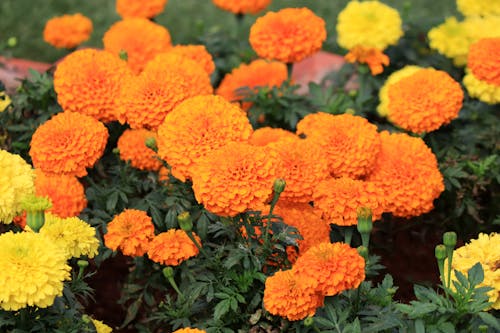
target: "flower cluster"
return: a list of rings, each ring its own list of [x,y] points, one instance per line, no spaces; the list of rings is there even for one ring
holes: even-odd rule
[[[74,48],[89,39],[93,29],[92,21],[87,17],[79,13],[72,15],[65,15],[53,18],[48,20],[44,28],[43,35],[44,41],[57,48],[65,48],[69,49]]]

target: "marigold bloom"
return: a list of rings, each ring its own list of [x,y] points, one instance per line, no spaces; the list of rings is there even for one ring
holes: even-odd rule
[[[365,278],[365,260],[359,254],[357,250],[344,243],[328,243],[316,244],[299,257],[293,267],[293,271],[300,276],[307,276],[316,281],[316,291],[326,296],[333,296],[345,290],[350,289],[357,288]]]
[[[129,161],[133,167],[142,170],[158,171],[162,166],[162,162],[157,158],[156,152],[150,148],[146,146],[145,141],[149,138],[157,139],[157,133],[144,129],[126,129],[118,140],[117,145],[119,150],[120,158],[124,161]]]
[[[269,6],[272,0],[212,0],[215,5],[220,8],[227,11],[231,12],[235,14],[255,14],[263,10],[268,6]]]
[[[92,21],[87,17],[79,13],[72,15],[64,15],[57,17],[55,17],[47,21],[43,33],[44,41],[57,48],[65,48],[69,49],[74,48],[89,39],[93,29]]]
[[[314,315],[317,308],[323,305],[324,296],[315,291],[316,280],[308,276],[296,274],[294,270],[287,270],[285,271],[279,271],[266,279],[263,300],[264,306],[271,314],[284,317],[292,321],[304,319],[305,317]]]
[[[288,63],[293,63],[301,60],[321,49],[323,43],[326,39],[326,32],[325,23],[323,19],[317,16],[310,10],[306,8],[286,8],[276,12],[269,12],[263,16],[258,18],[251,28],[250,33],[249,40],[252,47],[260,58],[276,60]]]
[[[390,45],[396,45],[403,34],[402,25],[402,21],[398,11],[378,1],[350,1],[344,9],[339,13],[336,28],[338,36],[337,41],[340,46],[346,49],[350,50],[357,46],[373,48],[383,51]]]
[[[40,308],[45,308],[52,305],[56,296],[61,296],[63,289],[63,281],[70,279],[70,268],[67,264],[64,252],[48,238],[38,233],[24,232],[16,233],[8,232],[0,235],[0,285],[0,308],[9,311],[15,311],[30,306],[36,306]]]
[[[240,108],[228,102],[222,97],[211,95],[192,97],[179,105],[167,115],[163,123],[158,130],[158,155],[172,167],[172,175],[182,181],[193,176],[193,167],[197,164],[199,159],[203,158],[212,151],[221,147],[230,142],[246,141],[252,133],[252,128],[246,115]]]
[[[464,95],[459,83],[454,80],[449,74],[443,71],[427,68],[429,69],[422,69],[409,76],[402,78],[388,87],[388,94],[389,98],[388,109],[388,117],[393,123],[402,128],[416,133],[420,133],[433,131],[446,124],[457,117],[462,105]]]
[[[125,118],[132,128],[145,128],[156,130],[164,120],[167,114],[171,112],[179,103],[193,96],[211,94],[213,90],[207,73],[197,63],[190,59],[184,58],[178,55],[165,53],[160,55],[148,64],[141,74],[124,85],[122,92],[120,114],[121,121]]]
[[[128,65],[132,70],[136,74],[140,73],[148,61],[152,60],[155,56],[166,51],[171,48],[171,37],[169,31],[164,27],[144,18],[128,18],[113,24],[108,31],[106,31],[103,38],[104,49],[118,56],[121,52],[126,52]]]
[[[50,213],[45,213],[45,222],[43,226],[40,230],[40,234],[44,235],[60,248],[64,251],[67,259],[73,258],[78,258],[83,255],[87,256],[91,258],[98,254],[99,241],[96,235],[96,230],[86,222],[76,217],[60,218]]]
[[[466,74],[463,79],[463,83],[466,88],[468,93],[472,98],[476,98],[483,102],[490,104],[495,104],[500,103],[500,87],[492,84],[490,84],[475,77],[470,71],[466,69]]]
[[[385,201],[384,194],[375,183],[343,177],[341,178],[331,178],[320,183],[316,187],[313,193],[314,206],[322,213],[322,216],[327,222],[338,225],[343,226],[357,225],[357,212],[359,208],[365,207],[372,209],[372,217],[374,221],[380,219],[385,207]]]
[[[206,331],[194,328],[182,328],[184,329],[179,329],[173,332],[174,333],[206,333]]]
[[[216,94],[222,96],[231,102],[241,101],[245,96],[248,93],[240,89],[246,87],[255,91],[260,87],[277,87],[281,86],[283,82],[287,80],[288,76],[287,68],[284,63],[275,61],[269,62],[262,59],[257,59],[248,64],[242,64],[238,67],[232,70],[232,72],[225,75],[216,91]],[[252,104],[248,102],[242,102],[242,106],[246,111]]]
[[[344,57],[347,62],[353,63],[357,62],[362,64],[364,63],[368,65],[370,69],[372,75],[377,75],[383,72],[383,66],[388,66],[390,61],[388,56],[381,51],[377,49],[371,47],[369,48],[359,45],[351,49],[348,54]]]
[[[444,190],[443,177],[439,170],[436,157],[422,139],[410,136],[404,133],[392,134],[385,131],[380,133],[381,143],[381,150],[375,161],[373,171],[366,177],[366,181],[375,182],[377,187],[383,192],[386,200],[386,212],[390,212],[395,216],[408,218],[429,212],[433,207],[433,202]]]
[[[52,202],[52,207],[47,211],[62,218],[78,216],[87,205],[87,201],[83,185],[78,180],[75,176],[56,174],[46,174],[42,171],[36,168],[35,173],[35,192],[37,196],[45,197],[49,197]]]
[[[123,18],[132,18],[136,17],[141,18],[147,18],[147,19],[155,17],[163,12],[168,0],[116,0],[116,12]]]
[[[58,64],[54,74],[54,88],[57,94],[58,102],[65,111],[73,111],[88,115],[105,122],[112,121],[117,119],[117,103],[122,88],[123,82],[128,80],[131,73],[125,62],[116,56],[106,51],[91,49],[82,49],[74,52],[67,56]]]
[[[322,148],[328,163],[331,175],[335,177],[340,177],[344,176],[354,178],[362,177],[372,169],[374,161],[380,149],[380,141],[376,126],[370,123],[364,118],[347,114],[335,115],[319,112],[320,113],[309,114],[297,123],[297,134],[305,134],[306,138]]]
[[[204,45],[176,45],[170,49],[167,53],[174,54],[193,60],[198,64],[202,66],[209,76],[214,72],[215,68],[215,64],[212,56],[208,51]]]
[[[280,128],[263,127],[254,131],[250,137],[248,142],[252,145],[259,146],[266,146],[272,143],[277,142],[283,140],[294,139],[299,137],[294,133]]]
[[[30,165],[18,155],[12,154],[0,148],[0,223],[10,224],[13,218],[22,211],[21,204],[22,200],[29,195],[34,194],[35,189],[34,184],[34,173]]]
[[[500,1],[496,0],[456,0],[458,10],[465,16],[485,15],[500,15]]]
[[[91,318],[91,320],[95,327],[97,333],[112,333],[112,328],[105,324],[101,321]]]
[[[149,248],[149,244],[154,237],[154,226],[151,219],[146,212],[134,209],[127,209],[115,216],[111,222],[107,226],[107,232],[104,236],[104,241],[106,246],[114,251],[119,249],[124,255],[133,256],[141,256],[145,254]]]
[[[278,177],[278,172],[281,168],[277,152],[265,147],[257,147],[239,142],[231,142],[219,149],[213,151],[200,161],[192,175],[194,193],[198,202],[203,204],[208,211],[221,216],[233,216],[251,209],[259,208],[271,198],[274,180]]]
[[[500,87],[500,37],[496,38],[486,38],[472,44],[468,56],[467,67],[476,78],[489,84]]]
[[[178,229],[171,229],[166,232],[161,233],[154,237],[150,243],[147,253],[151,260],[158,263],[169,266],[176,266],[199,253],[199,249],[189,237],[184,230]],[[201,240],[195,233],[193,235],[198,244],[201,245]]]
[[[49,120],[37,128],[32,137],[31,143],[31,147],[29,152],[35,167],[46,173],[73,175],[79,177],[84,177],[87,173],[86,168],[93,166],[98,159],[102,156],[109,136],[106,127],[100,122],[92,117],[77,113],[67,111],[55,115]]]

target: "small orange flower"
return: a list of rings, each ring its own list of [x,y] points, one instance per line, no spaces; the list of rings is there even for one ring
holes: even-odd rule
[[[353,63],[357,62],[362,64],[365,63],[369,66],[372,75],[377,75],[383,72],[384,69],[383,66],[388,66],[390,62],[389,57],[382,52],[378,49],[371,47],[366,47],[359,45],[350,50],[348,54],[344,57],[347,62]]]
[[[467,65],[471,72],[477,79],[498,87],[500,84],[500,37],[498,38],[485,38],[478,41],[470,46]]]
[[[150,243],[155,236],[154,233],[154,226],[151,217],[148,216],[146,212],[133,209],[127,209],[115,216],[111,222],[107,225],[107,232],[104,236],[104,241],[106,246],[114,251],[119,249],[124,255],[131,256],[142,256],[148,251]]]
[[[294,273],[300,276],[305,276],[315,280],[317,283],[315,288],[318,293],[327,296],[332,296],[340,293],[345,290],[350,289],[357,288],[365,278],[365,260],[359,254],[357,250],[344,243],[331,243],[321,243],[312,247],[305,253],[299,257],[293,267]]]
[[[272,0],[212,0],[215,5],[220,8],[227,11],[231,12],[235,14],[255,14],[265,9],[270,4]]]
[[[32,159],[34,167],[41,170],[45,173],[52,174],[60,174],[73,175],[79,177],[84,177],[87,173],[86,168],[93,166],[98,159],[102,156],[109,136],[106,127],[100,122],[92,117],[77,113],[67,111],[55,115],[49,120],[37,128],[32,137],[31,146],[29,153]]]
[[[333,177],[341,177],[360,178],[369,172],[372,168],[376,157],[380,149],[380,141],[376,126],[370,123],[364,118],[348,114],[334,115],[320,112],[318,113],[310,114],[303,118],[297,125],[297,134],[306,134],[306,140],[310,140],[322,148],[328,163],[330,172]]]
[[[120,158],[124,161],[130,161],[130,164],[135,168],[142,170],[148,170],[155,171],[160,169],[162,165],[161,161],[157,158],[157,154],[151,149],[146,146],[145,141],[150,138],[156,139],[156,133],[145,129],[126,129],[118,140],[117,147],[119,150]]]
[[[264,306],[271,314],[285,317],[290,321],[300,320],[315,314],[317,308],[323,305],[324,297],[315,291],[315,287],[317,283],[315,279],[307,276],[296,274],[294,270],[277,271],[273,276],[266,278],[263,301]]]
[[[179,329],[173,332],[174,333],[206,333],[206,331],[194,328],[182,328],[184,329]]]
[[[64,58],[57,66],[54,76],[54,88],[57,94],[58,102],[65,111],[70,111],[77,112],[88,115],[105,122],[112,121],[117,119],[117,110],[119,97],[123,83],[128,80],[131,73],[124,61],[108,52],[92,49],[82,49],[74,52]]]
[[[276,12],[269,12],[265,15],[258,18],[251,28],[249,40],[252,47],[261,58],[277,60],[287,63],[293,63],[299,61],[321,49],[323,43],[326,39],[326,32],[325,23],[323,19],[317,16],[310,10],[306,8],[286,8]]]
[[[168,114],[158,131],[158,155],[172,167],[172,175],[183,181],[193,176],[193,168],[201,158],[207,156],[210,152],[223,146],[230,142],[246,141],[252,133],[252,128],[246,115],[240,108],[228,102],[220,96],[206,95],[191,98],[178,105],[173,111]]]
[[[222,96],[231,102],[241,101],[247,92],[240,90],[245,87],[255,90],[259,87],[279,87],[288,77],[287,69],[284,63],[274,61],[270,62],[262,59],[257,59],[248,64],[242,64],[238,67],[233,69],[231,73],[226,74],[216,91],[218,95]],[[248,102],[242,102],[243,107],[246,111],[252,105]]]
[[[169,31],[164,27],[144,18],[127,18],[112,25],[109,30],[104,33],[103,41],[105,50],[109,51],[117,56],[126,51],[127,57],[127,63],[134,73],[140,73],[148,61],[152,60],[155,56],[166,51],[171,48],[171,37]]]
[[[188,236],[184,230],[179,230],[171,229],[166,232],[161,233],[154,237],[149,246],[148,255],[151,260],[164,265],[172,266],[176,266],[188,259],[198,254],[199,250],[192,240]],[[197,243],[201,245],[201,239],[194,233],[194,238],[196,239]]]
[[[370,182],[374,182],[381,191],[386,199],[386,206],[385,211],[390,212],[395,216],[408,218],[429,212],[433,207],[433,202],[444,190],[443,178],[439,170],[436,157],[422,139],[410,136],[402,133],[396,134],[390,134],[385,131],[380,133],[381,143],[381,150],[374,164],[374,169],[365,179]]]
[[[263,127],[254,131],[249,139],[249,144],[257,146],[266,146],[272,143],[277,142],[283,140],[294,139],[299,137],[295,133],[279,128]]]
[[[131,18],[135,17],[144,18],[152,18],[162,13],[166,4],[168,0],[116,0],[116,10],[119,15],[123,18]]]
[[[72,15],[64,15],[57,17],[55,17],[47,21],[43,33],[44,41],[57,48],[65,48],[69,49],[74,48],[89,39],[93,29],[93,25],[90,19],[79,13]]]
[[[204,45],[176,45],[170,49],[167,53],[174,54],[193,60],[198,64],[202,66],[209,76],[213,73],[215,69],[215,64],[212,55],[209,53]]]
[[[75,176],[61,175],[47,175],[40,170],[36,169],[35,172],[36,177],[35,180],[36,196],[49,197],[52,203],[52,207],[48,211],[59,217],[64,218],[78,216],[87,205],[87,201],[85,196],[84,187]]]
[[[459,83],[457,82],[446,72],[429,68],[430,69],[422,69],[409,76],[402,78],[388,87],[389,104],[388,105],[388,118],[395,124],[407,130],[417,133],[429,132],[437,129],[443,125],[448,123],[457,117],[462,105],[464,95]]]

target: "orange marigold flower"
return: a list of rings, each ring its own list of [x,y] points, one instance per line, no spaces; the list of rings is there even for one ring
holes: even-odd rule
[[[384,193],[379,189],[375,183],[343,177],[341,178],[331,178],[320,183],[316,187],[313,196],[314,206],[321,212],[324,219],[330,223],[343,226],[357,225],[357,210],[362,207],[370,208],[372,211],[372,217],[374,221],[380,219],[385,207],[385,202]]]
[[[182,328],[184,329],[179,329],[173,332],[174,333],[206,333],[206,331],[194,328]]]
[[[58,102],[65,111],[70,111],[77,112],[88,115],[105,122],[112,121],[117,119],[117,103],[122,87],[123,82],[127,81],[131,73],[124,61],[108,52],[100,50],[90,49],[82,49],[74,52],[67,56],[58,64],[54,74],[54,88],[57,94]]]
[[[112,25],[109,30],[104,33],[103,41],[105,50],[109,51],[117,56],[126,51],[127,59],[127,63],[134,73],[140,73],[148,61],[152,60],[156,55],[165,52],[171,48],[171,37],[169,31],[164,27],[144,18],[127,18]]]
[[[116,12],[123,18],[131,18],[135,17],[144,18],[152,18],[162,13],[166,5],[168,0],[116,0]]]
[[[449,74],[443,71],[427,68],[429,69],[421,69],[409,76],[402,78],[388,87],[388,94],[389,98],[388,109],[388,117],[393,123],[402,128],[417,133],[429,132],[437,129],[443,125],[448,123],[457,117],[462,105],[464,95],[459,83],[454,80]]]
[[[358,178],[363,176],[371,170],[376,157],[380,149],[380,141],[376,126],[368,122],[365,118],[348,114],[334,115],[320,112],[318,113],[310,114],[303,118],[297,125],[297,134],[306,134],[306,140],[311,140],[322,148],[328,163],[331,175],[335,177],[344,177]]]
[[[49,197],[52,203],[52,207],[48,211],[59,217],[64,218],[78,216],[87,205],[87,200],[85,196],[84,187],[75,176],[61,175],[50,175],[43,173],[40,169],[35,169],[35,188],[37,196],[45,197]]]
[[[257,59],[248,64],[242,64],[238,67],[232,70],[232,72],[225,75],[216,91],[218,95],[222,96],[231,102],[241,101],[247,92],[241,89],[245,87],[255,90],[259,87],[279,87],[288,77],[287,68],[284,63],[275,61],[269,62],[262,59]],[[247,102],[242,102],[242,105],[245,110],[250,109],[251,103]]]
[[[317,283],[315,279],[308,276],[296,274],[294,270],[288,270],[284,271],[279,271],[266,279],[263,300],[264,306],[271,314],[285,317],[289,320],[293,321],[303,319],[308,316],[313,316],[317,308],[323,305],[324,297],[315,291],[315,287]]]
[[[263,127],[253,131],[253,132],[249,139],[249,144],[257,146],[266,146],[272,143],[283,140],[298,138],[298,137],[295,133],[279,128]]]
[[[365,278],[365,260],[359,254],[357,250],[344,243],[331,243],[321,243],[312,247],[305,253],[299,257],[292,268],[296,275],[309,277],[317,282],[316,287],[316,291],[326,296],[333,296],[345,290],[350,289],[357,288]]]
[[[208,74],[195,61],[173,54],[161,54],[152,61],[148,63],[145,69],[136,77],[125,84],[122,93],[119,120],[126,120],[132,128],[145,128],[156,130],[164,120],[167,114],[171,112],[177,105],[186,99],[193,96],[211,94],[213,91]]]
[[[124,161],[129,161],[133,167],[142,170],[148,170],[155,171],[160,169],[162,165],[161,161],[157,157],[156,152],[150,148],[146,146],[145,141],[150,138],[157,139],[157,133],[144,129],[126,129],[118,140],[117,147],[119,150],[120,158]]]
[[[231,142],[217,150],[213,151],[200,161],[192,175],[193,188],[197,201],[203,204],[208,211],[221,216],[233,216],[251,209],[259,208],[271,198],[274,180],[278,178],[277,174],[281,167],[277,152],[265,147],[258,147],[239,142]]]
[[[55,115],[49,120],[37,128],[32,137],[31,146],[29,153],[35,168],[40,169],[44,172],[50,174],[60,174],[73,175],[79,177],[87,175],[87,168],[93,166],[98,159],[102,156],[109,136],[106,127],[100,122],[92,117],[77,113],[67,111]]]
[[[174,54],[193,60],[198,64],[202,66],[209,76],[214,72],[215,68],[215,64],[212,56],[208,51],[204,45],[176,45],[170,49],[167,53]]]
[[[193,168],[199,160],[214,150],[224,146],[230,142],[247,141],[252,132],[252,127],[245,113],[238,107],[228,102],[222,97],[211,95],[197,96],[186,100],[169,113],[158,130],[158,155],[172,167],[172,175],[182,181],[193,176]]]
[[[215,5],[220,8],[227,11],[231,12],[235,14],[255,14],[263,10],[268,6],[269,6],[272,0],[212,0]]]
[[[149,245],[148,255],[151,260],[164,265],[172,266],[176,266],[188,259],[198,254],[199,250],[192,240],[188,236],[184,230],[178,229],[179,230],[171,229],[166,232],[161,233],[154,237],[154,238]],[[199,245],[201,245],[201,240],[195,233],[193,235]]]
[[[288,63],[293,63],[301,60],[321,49],[323,43],[326,39],[326,30],[324,20],[316,15],[310,10],[306,8],[286,8],[276,12],[269,12],[265,15],[258,18],[251,28],[249,40],[252,47],[261,58],[272,59]]]
[[[496,86],[500,86],[500,38],[484,38],[471,45],[468,57],[467,66],[476,78],[489,84]]]
[[[383,192],[386,199],[386,206],[385,211],[390,212],[395,216],[408,218],[426,213],[433,209],[433,202],[444,190],[443,178],[439,170],[436,157],[422,139],[410,136],[402,133],[392,134],[385,131],[380,134],[381,140],[381,150],[375,162],[373,171],[365,179],[370,182],[375,182],[377,187]]]
[[[388,66],[390,62],[390,58],[380,50],[372,47],[366,47],[359,45],[351,49],[348,54],[344,57],[347,62],[353,63],[357,62],[362,64],[364,63],[368,65],[370,69],[372,75],[377,75],[383,72],[384,68],[383,66]]]
[[[131,256],[142,256],[148,251],[150,243],[155,236],[154,233],[154,226],[151,217],[148,216],[146,212],[134,209],[127,209],[115,216],[111,222],[107,226],[107,232],[104,236],[104,241],[106,246],[114,251],[119,249],[124,255]]]
[[[55,17],[47,21],[43,33],[44,41],[57,48],[65,48],[69,49],[74,48],[89,39],[93,29],[92,21],[87,17],[79,13],[72,15],[64,15],[57,17]]]

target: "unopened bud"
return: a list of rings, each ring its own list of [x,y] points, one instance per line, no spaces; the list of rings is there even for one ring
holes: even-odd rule
[[[193,226],[193,222],[189,212],[185,211],[185,212],[180,213],[177,218],[178,218],[178,223],[182,230],[187,231],[191,231]]]
[[[357,220],[358,222],[357,227],[358,231],[362,234],[370,234],[373,228],[372,216],[372,212],[370,208],[365,207],[361,207],[357,209]]]
[[[89,262],[86,260],[78,260],[77,263],[78,266],[83,269],[84,268],[88,267],[89,266]]]
[[[154,137],[150,137],[145,140],[145,145],[149,148],[157,152],[158,148],[157,149],[156,139]]]
[[[357,249],[358,253],[366,260],[364,261],[368,260],[369,251],[367,247],[363,246],[359,246]]]
[[[17,44],[17,38],[15,37],[12,37],[8,38],[7,42],[7,46],[13,48],[11,47],[15,47]]]
[[[446,251],[446,247],[442,244],[435,246],[435,255],[436,259],[445,261],[444,260],[447,256]]]
[[[128,61],[128,55],[126,51],[122,49],[123,50],[120,50],[119,54],[119,58],[125,61]]]
[[[310,317],[307,317],[304,321],[304,325],[307,327],[313,325],[314,321],[314,317],[308,316]]]
[[[457,242],[457,236],[455,232],[447,232],[443,234],[443,244],[448,248],[454,248]]]
[[[479,331],[479,332],[484,333],[488,332],[488,326],[486,325],[481,325],[478,327]]]
[[[38,232],[43,226],[45,222],[45,210],[46,210],[52,207],[52,203],[48,197],[38,197],[34,195],[29,195],[22,200],[21,205],[22,209],[26,210],[26,223],[34,232]]]
[[[280,194],[284,191],[286,184],[285,180],[281,178],[279,178],[274,181],[273,188],[275,193]]]
[[[172,279],[174,275],[174,271],[173,271],[172,267],[165,267],[162,271],[163,275],[169,280]]]

